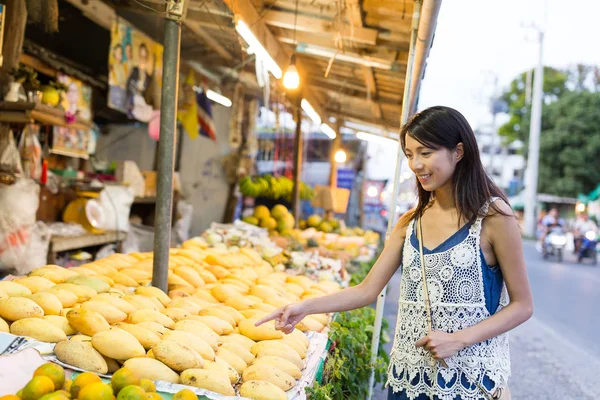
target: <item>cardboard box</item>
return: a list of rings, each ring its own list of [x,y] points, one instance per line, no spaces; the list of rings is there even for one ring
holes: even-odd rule
[[[332,210],[336,213],[346,213],[350,195],[350,190],[342,188],[332,188],[328,186],[315,185],[314,189],[315,191],[315,197],[312,202],[312,206],[322,208],[326,211]]]
[[[157,171],[142,171],[143,176],[145,181],[145,187],[143,197],[156,197],[157,189]],[[181,192],[181,185],[180,176],[179,172],[175,172],[173,178],[173,192]]]
[[[145,187],[144,192],[142,197],[155,197],[157,190],[157,171],[142,171],[143,176],[145,181]]]

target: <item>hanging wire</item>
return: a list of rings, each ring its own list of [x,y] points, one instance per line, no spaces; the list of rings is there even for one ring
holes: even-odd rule
[[[137,0],[131,0],[140,6],[149,10],[157,14],[161,15],[166,13],[166,11],[160,11],[152,7]],[[168,4],[166,0],[164,3],[166,7],[167,3]]]
[[[274,2],[267,7],[264,7],[259,17],[256,21],[249,25],[250,28],[254,27],[255,25],[262,21],[268,12],[269,11],[276,5],[277,1],[275,0]]]
[[[295,9],[294,28],[294,44],[297,46],[296,38],[297,26],[298,6],[299,0],[296,0]],[[295,53],[295,50],[294,51]]]

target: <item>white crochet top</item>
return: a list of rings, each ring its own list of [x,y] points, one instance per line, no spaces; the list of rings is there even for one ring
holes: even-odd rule
[[[489,392],[494,392],[496,387],[506,387],[510,372],[510,364],[508,334],[503,334],[486,341],[464,348],[453,357],[446,360],[449,368],[444,368],[433,359],[429,352],[415,346],[415,342],[427,334],[427,323],[425,311],[419,249],[410,242],[416,224],[414,219],[408,226],[403,248],[402,271],[397,324],[388,373],[388,383],[394,392],[404,391],[408,399],[416,399],[419,395],[436,396],[442,400],[452,400],[460,396],[460,400],[473,400],[482,398],[481,392],[456,365],[481,383],[485,376],[493,381],[495,385]],[[480,236],[483,218],[479,217],[470,227],[466,238],[448,249],[424,255],[432,311],[433,329],[450,333],[472,326],[490,317],[485,301],[480,244]],[[508,294],[503,283],[499,309],[508,304]],[[483,208],[486,215],[490,203],[496,199],[491,199]]]

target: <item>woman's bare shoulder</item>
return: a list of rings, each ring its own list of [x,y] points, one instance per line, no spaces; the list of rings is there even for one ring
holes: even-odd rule
[[[488,210],[487,217],[505,217],[514,218],[514,213],[511,207],[507,202],[502,199],[496,199],[491,202]]]
[[[409,226],[414,217],[415,209],[411,209],[402,215],[396,224],[393,230],[392,234],[402,238],[403,239],[406,235]]]
[[[513,210],[503,199],[498,199],[493,201],[488,211],[487,218],[485,218],[484,225],[485,230],[489,233],[489,236],[493,239],[496,235],[509,233],[512,234],[519,234],[520,230],[517,223]]]

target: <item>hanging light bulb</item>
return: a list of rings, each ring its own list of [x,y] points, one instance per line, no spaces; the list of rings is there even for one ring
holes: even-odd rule
[[[342,163],[346,162],[347,158],[347,156],[344,150],[340,149],[335,153],[334,158],[337,163]]]
[[[296,57],[294,53],[291,58],[290,64],[286,70],[283,79],[283,84],[285,88],[290,90],[294,90],[298,88],[300,83],[300,79],[296,65]]]

